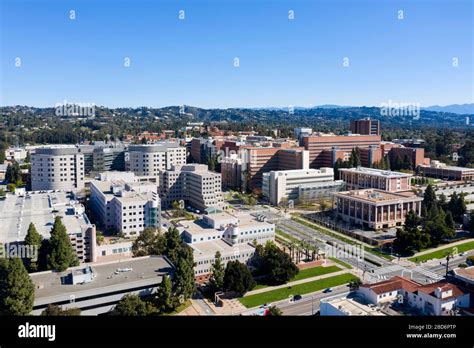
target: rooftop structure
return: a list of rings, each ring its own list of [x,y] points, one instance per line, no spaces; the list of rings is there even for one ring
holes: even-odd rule
[[[369,306],[356,301],[354,299],[343,297],[344,298],[326,299],[322,299],[320,302],[320,312],[321,316],[385,316],[386,314],[382,313],[379,308],[373,306]]]
[[[50,304],[56,304],[61,305],[63,309],[72,308],[81,308],[81,315],[94,315],[107,312],[125,295],[132,293],[142,296],[152,293],[161,282],[164,274],[172,276],[174,272],[174,266],[166,258],[158,256],[147,256],[114,262],[94,263],[83,266],[71,268],[64,272],[60,273],[48,271],[29,274],[35,286],[35,299],[32,314],[38,315]]]
[[[474,266],[469,266],[471,267],[461,268],[457,268],[453,270],[453,271],[455,278],[460,280],[466,284],[471,286],[474,285]]]

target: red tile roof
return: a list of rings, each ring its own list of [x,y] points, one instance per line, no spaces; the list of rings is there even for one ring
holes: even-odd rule
[[[418,283],[409,279],[398,276],[395,276],[388,280],[376,283],[370,284],[364,284],[361,286],[369,288],[377,294],[381,294],[402,289],[402,288],[408,291],[413,291],[421,285]]]
[[[423,285],[416,282],[410,279],[398,276],[395,276],[388,280],[376,283],[370,284],[363,284],[362,287],[370,288],[373,292],[377,294],[381,294],[398,290],[403,289],[409,292],[415,293],[422,292],[435,297],[435,290],[440,287],[442,291],[452,290],[452,296],[444,298],[447,299],[453,297],[457,297],[467,293],[461,289],[457,286],[446,281],[442,281],[430,284]]]

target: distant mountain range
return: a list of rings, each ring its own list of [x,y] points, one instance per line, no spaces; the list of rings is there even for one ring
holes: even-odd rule
[[[463,114],[461,115],[470,114],[474,114],[474,103],[469,104],[455,104],[442,106],[436,105],[431,106],[427,107],[421,107],[422,110],[438,112],[444,113]],[[365,108],[372,108],[368,106],[357,107],[353,106],[347,106],[328,104],[323,104],[325,105],[320,105],[308,107],[298,106],[293,106],[293,110],[301,110],[324,109],[342,109]],[[259,108],[252,108],[252,110],[258,110],[281,111],[287,111],[290,107],[261,107]]]
[[[471,104],[455,104],[443,106],[436,105],[422,108],[422,109],[430,111],[441,112],[445,112],[459,114],[474,114],[474,103],[469,103]]]

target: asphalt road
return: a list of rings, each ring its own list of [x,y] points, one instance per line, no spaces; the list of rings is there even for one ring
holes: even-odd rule
[[[336,295],[344,296],[348,294],[349,290],[347,286],[343,285],[344,286],[334,287],[332,293],[324,293],[321,291],[314,293],[303,295],[301,300],[291,303],[287,300],[274,304],[281,309],[284,315],[309,315],[316,314],[319,309],[320,305],[320,300],[325,298],[332,297]]]

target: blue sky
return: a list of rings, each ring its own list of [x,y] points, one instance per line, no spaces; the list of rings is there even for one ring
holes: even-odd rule
[[[308,106],[326,104],[353,105],[379,105],[387,101],[419,103],[423,106],[473,102],[473,35],[473,0],[312,0],[212,0],[76,0],[0,0],[1,44],[0,105],[52,106],[59,102],[88,102],[112,107],[123,106],[145,106],[190,105],[209,108],[222,107]],[[69,20],[69,10],[75,10],[76,20]],[[185,10],[185,20],[179,20],[179,10]],[[349,58],[349,67],[342,66],[344,57]],[[15,58],[21,58],[21,67],[15,67]],[[289,20],[287,13],[294,10],[294,20]],[[125,57],[130,58],[130,67],[124,67]],[[234,67],[234,57],[239,58],[240,66]],[[398,10],[403,10],[403,20],[398,19]],[[458,59],[458,67],[453,67],[453,57]]]

